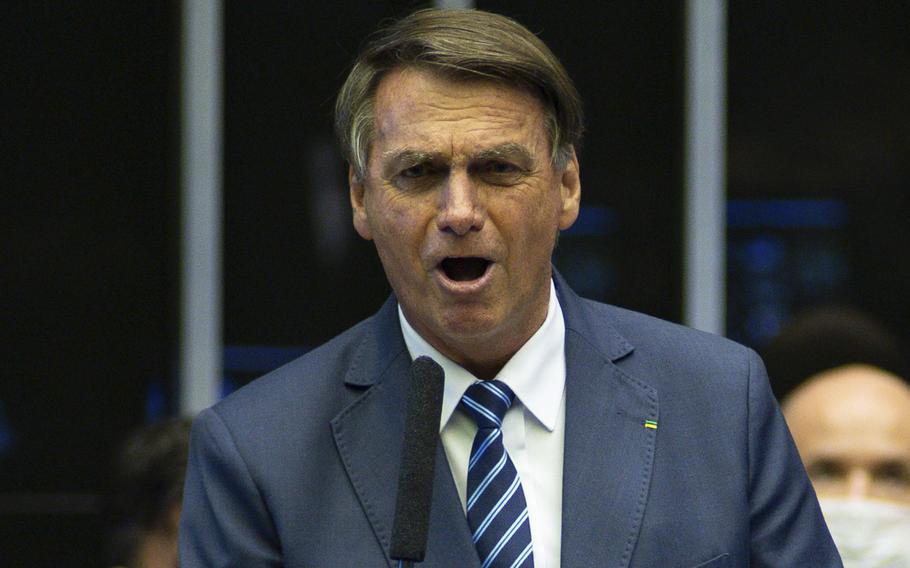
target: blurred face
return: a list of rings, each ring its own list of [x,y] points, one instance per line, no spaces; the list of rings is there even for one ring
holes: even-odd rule
[[[814,487],[820,497],[870,498],[910,504],[910,388],[896,377],[874,367],[853,365],[835,369],[815,376],[791,395],[784,403],[784,413]]]
[[[569,228],[578,215],[580,191],[577,162],[573,156],[564,170],[553,168],[541,103],[528,93],[499,83],[477,80],[448,80],[426,70],[404,68],[390,72],[378,85],[374,104],[375,133],[364,180],[350,176],[355,228],[362,237],[373,240],[388,278],[409,323],[436,349],[481,377],[496,373],[544,321],[549,297],[550,257],[558,230]]]
[[[169,508],[165,525],[155,530],[144,532],[141,538],[132,565],[136,568],[178,568],[178,534],[179,522],[182,506],[179,502]]]

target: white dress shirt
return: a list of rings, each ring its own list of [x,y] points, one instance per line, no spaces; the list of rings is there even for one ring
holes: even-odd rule
[[[536,568],[558,568],[560,564],[563,461],[565,423],[565,328],[563,315],[551,280],[547,317],[543,324],[506,364],[494,379],[506,383],[516,395],[516,400],[504,418],[502,428],[504,445],[519,474],[528,507]],[[467,388],[479,379],[440,353],[421,337],[407,321],[399,305],[399,319],[406,344],[412,359],[425,355],[434,359],[446,372],[440,429],[441,437],[462,506],[466,508],[467,466],[477,426],[472,419],[457,407]]]

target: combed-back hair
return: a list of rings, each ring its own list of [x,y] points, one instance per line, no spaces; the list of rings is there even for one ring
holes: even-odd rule
[[[541,101],[550,144],[552,164],[560,168],[565,167],[574,149],[580,145],[583,129],[583,114],[581,100],[568,74],[556,57],[540,39],[519,23],[505,16],[477,10],[424,9],[381,27],[367,42],[358,56],[337,98],[335,108],[335,130],[345,156],[359,179],[365,176],[370,146],[374,137],[374,97],[377,86],[386,73],[396,68],[413,67],[429,69],[447,78],[460,79],[484,79],[502,82],[528,91]]]

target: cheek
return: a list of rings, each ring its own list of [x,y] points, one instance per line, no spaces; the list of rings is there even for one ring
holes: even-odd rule
[[[501,220],[505,233],[514,235],[516,241],[520,242],[526,251],[551,249],[554,244],[556,234],[559,228],[559,211],[554,200],[548,194],[531,199],[516,200],[508,204],[504,209],[506,213]]]
[[[418,248],[427,222],[427,215],[424,208],[420,204],[397,201],[385,200],[370,214],[370,226],[377,246],[383,249],[386,256],[395,257],[408,256],[415,253],[415,248]]]
[[[392,235],[403,230],[407,225],[408,221],[407,217],[409,209],[406,205],[399,200],[390,198],[387,191],[383,191],[377,195],[374,195],[372,200],[367,202],[367,208],[369,215],[371,229],[378,234],[387,235]]]

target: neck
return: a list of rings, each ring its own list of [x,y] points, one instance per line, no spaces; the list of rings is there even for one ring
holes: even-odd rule
[[[516,323],[505,329],[499,329],[487,335],[465,338],[437,338],[414,325],[415,330],[433,347],[443,355],[464,368],[477,378],[483,380],[493,380],[509,361],[540,328],[545,322],[550,304],[547,302],[532,313],[529,321]]]

